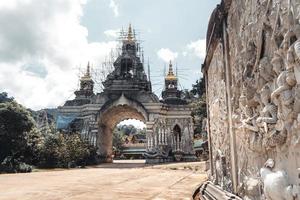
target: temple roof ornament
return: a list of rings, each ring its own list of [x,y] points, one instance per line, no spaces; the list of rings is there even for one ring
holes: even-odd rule
[[[134,35],[132,29],[131,24],[129,24],[128,31],[127,40],[130,41],[134,41]]]
[[[86,72],[82,78],[81,76],[81,80],[92,80],[90,73],[90,64],[89,61],[87,67]]]
[[[174,75],[173,70],[171,59],[169,65],[169,70],[167,76],[164,78],[167,80],[177,80],[177,77]]]

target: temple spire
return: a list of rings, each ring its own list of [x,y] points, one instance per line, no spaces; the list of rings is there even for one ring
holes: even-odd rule
[[[88,62],[85,74],[84,75],[81,79],[88,80],[86,79],[91,79],[90,68],[90,62]]]
[[[169,68],[168,75],[174,75],[173,70],[172,61],[170,60],[169,64]]]
[[[128,41],[132,41],[134,38],[134,37],[132,29],[131,24],[129,24],[128,33],[127,37]]]
[[[88,62],[86,74],[86,76],[90,77],[90,62]]]
[[[172,61],[170,60],[168,73],[166,77],[166,80],[175,80],[178,78],[174,75]]]

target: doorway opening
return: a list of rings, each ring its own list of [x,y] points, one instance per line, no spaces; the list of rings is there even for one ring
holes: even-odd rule
[[[113,131],[113,160],[129,160],[144,159],[144,154],[146,151],[146,146],[147,142],[146,137],[146,124],[142,121],[135,119],[127,119],[118,123],[115,127]]]

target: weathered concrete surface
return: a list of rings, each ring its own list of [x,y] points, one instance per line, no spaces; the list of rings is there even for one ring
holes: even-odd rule
[[[96,199],[155,199],[159,200],[168,199],[190,199],[195,188],[206,179],[206,175],[200,171],[193,171],[181,166],[180,164],[172,165],[148,166],[142,163],[121,163],[117,164],[107,164],[98,166],[95,168],[40,172],[25,174],[10,174],[0,175],[0,200],[9,200],[14,199],[31,200],[35,199],[52,200],[64,199],[65,200],[76,200],[83,199],[87,200]],[[203,163],[199,163],[199,166],[203,166]],[[185,162],[183,166],[188,166]]]

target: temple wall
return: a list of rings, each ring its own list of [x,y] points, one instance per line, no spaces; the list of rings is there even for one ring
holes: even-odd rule
[[[216,163],[220,156],[225,156],[225,161],[228,167],[227,170],[228,171],[230,164],[230,151],[228,127],[228,115],[226,98],[225,75],[225,68],[223,60],[223,46],[220,42],[214,52],[212,59],[211,64],[208,70],[208,79],[207,77],[208,85],[207,96],[208,108],[210,112],[210,128],[211,136],[212,158],[215,164],[213,171],[219,170]],[[225,183],[219,178],[216,182],[221,185],[225,185]],[[229,178],[228,173],[225,177]],[[219,177],[215,177],[216,179]]]
[[[203,69],[207,83],[207,94],[210,140],[213,169],[211,178],[225,189],[238,194],[246,199],[258,199],[262,197],[268,199],[300,199],[299,191],[300,181],[300,4],[299,0],[284,1],[252,0],[236,0],[226,1],[230,6],[220,11],[223,16],[214,17],[219,21],[218,34],[213,35],[214,29],[209,36],[214,37],[208,45],[208,53]],[[216,157],[218,149],[225,157],[225,163]],[[223,167],[229,173],[236,172],[236,178],[229,175],[224,176]],[[227,182],[221,178],[222,182],[219,177],[231,178]],[[280,173],[270,184],[270,178],[274,178]],[[230,103],[225,101],[230,98]],[[229,119],[233,122],[230,126]],[[233,137],[229,133],[231,129]],[[229,109],[233,114],[228,113]],[[228,71],[229,76],[225,76]]]

